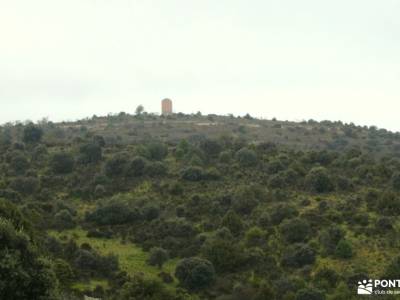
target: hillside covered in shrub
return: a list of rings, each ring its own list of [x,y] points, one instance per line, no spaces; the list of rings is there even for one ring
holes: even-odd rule
[[[365,127],[328,121],[318,122],[312,120],[299,123],[229,116],[175,114],[166,118],[142,112],[136,115],[120,114],[71,122],[55,123],[44,120],[36,124],[30,122],[6,124],[0,128],[0,299],[82,299],[84,295],[103,299],[190,300],[202,299],[233,300],[291,299],[298,300],[344,300],[356,298],[357,281],[371,278],[400,279],[400,221],[400,134],[373,127]],[[379,299],[396,299],[381,295]]]

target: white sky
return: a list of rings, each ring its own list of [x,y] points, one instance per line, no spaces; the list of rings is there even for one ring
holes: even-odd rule
[[[159,112],[161,98],[169,97],[174,100],[174,111],[244,115],[247,111],[253,116],[293,120],[312,119],[342,120],[362,125],[375,125],[393,130],[400,130],[400,0],[189,0],[0,0],[0,123],[16,120],[37,120],[45,116],[55,121],[67,120],[122,111],[133,112],[138,104],[143,104],[148,112]]]

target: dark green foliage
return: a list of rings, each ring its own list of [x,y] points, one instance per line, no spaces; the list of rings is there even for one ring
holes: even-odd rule
[[[287,204],[279,204],[273,208],[270,215],[270,219],[272,224],[277,225],[281,223],[284,219],[292,218],[298,215],[298,213],[296,209],[292,206]]]
[[[24,229],[25,233],[30,235],[30,234],[32,230],[32,226],[29,220],[23,215],[18,207],[10,202],[0,198],[0,219],[2,218],[12,223],[12,225],[16,228],[14,229],[20,230]]]
[[[252,150],[245,148],[241,149],[236,153],[236,158],[240,165],[244,167],[252,167],[256,165],[257,163],[257,157],[256,153]]]
[[[162,160],[167,156],[168,152],[167,146],[165,144],[158,142],[153,142],[148,145],[147,148],[149,154],[149,158],[153,160]]]
[[[305,179],[305,183],[307,188],[311,191],[319,193],[323,193],[332,191],[334,188],[334,186],[332,182],[331,177],[327,169],[323,167],[316,167],[312,169],[311,169],[309,173],[307,175]]]
[[[30,195],[34,193],[38,190],[39,186],[39,181],[37,178],[33,177],[19,177],[15,179],[10,183],[10,188],[24,195]]]
[[[314,282],[319,286],[322,288],[331,289],[329,288],[334,288],[338,282],[340,277],[338,273],[335,270],[325,267],[319,270],[318,271],[314,276]]]
[[[156,162],[152,162],[147,164],[146,163],[145,174],[151,177],[159,177],[164,176],[167,174],[168,170],[165,164],[161,162],[157,161]]]
[[[16,152],[12,157],[9,165],[15,173],[19,175],[24,174],[29,169],[30,165],[30,164],[27,157],[23,154],[20,152]]]
[[[266,233],[261,229],[260,228],[255,226],[255,227],[250,228],[246,233],[245,236],[246,245],[249,247],[265,247],[267,238]]]
[[[140,216],[136,212],[132,210],[124,204],[120,203],[111,203],[103,207],[101,207],[90,213],[86,215],[86,220],[90,222],[94,222],[100,225],[110,225],[123,224],[136,221]]]
[[[213,265],[219,273],[225,273],[230,271],[234,271],[240,264],[244,262],[243,250],[241,246],[237,243],[230,233],[229,230],[225,233],[223,228],[214,236],[207,239],[202,248],[202,252],[205,257],[212,262]]]
[[[182,179],[190,181],[199,181],[203,179],[204,177],[204,172],[202,168],[194,166],[190,166],[182,170],[181,174],[182,178]]]
[[[24,129],[23,134],[23,141],[28,144],[31,143],[39,143],[42,138],[43,134],[43,130],[39,127],[33,124],[33,123],[29,123]]]
[[[234,211],[230,210],[225,214],[225,215],[222,220],[221,225],[229,229],[232,234],[234,235],[238,235],[241,231],[243,228],[243,223],[241,219]]]
[[[386,215],[398,215],[400,212],[400,198],[396,193],[389,191],[387,191],[381,195],[378,201],[377,206],[380,212]]]
[[[326,298],[323,292],[319,290],[315,289],[309,289],[311,288],[306,289],[300,289],[296,295],[295,300],[325,300]]]
[[[351,243],[347,240],[341,239],[338,244],[335,251],[335,255],[340,258],[344,259],[348,259],[352,257],[353,256],[353,252]]]
[[[224,151],[220,153],[219,157],[219,161],[224,164],[227,164],[231,162],[232,156],[231,152],[227,151]]]
[[[79,159],[81,162],[86,164],[91,163],[96,163],[102,160],[102,150],[101,146],[96,143],[88,143],[83,145],[82,145],[79,150],[80,154],[80,158]]]
[[[153,204],[154,205],[146,205],[142,210],[142,215],[145,220],[150,221],[155,219],[159,217],[160,211],[159,207]]]
[[[159,281],[152,279],[148,279],[141,275],[135,275],[127,281],[122,287],[118,294],[112,299],[118,300],[122,299],[139,300],[180,300],[176,296],[166,289],[164,285]]]
[[[325,252],[328,254],[333,254],[340,240],[344,239],[344,233],[342,229],[340,227],[336,226],[332,226],[327,229],[321,233],[320,240]]]
[[[58,279],[61,286],[62,287],[66,289],[69,288],[73,281],[75,276],[71,267],[69,263],[62,259],[56,259],[54,262],[54,271]]]
[[[61,230],[66,229],[70,229],[75,227],[76,225],[75,221],[74,221],[73,217],[70,212],[66,209],[61,209],[54,217],[54,227]]]
[[[233,207],[236,212],[242,214],[250,214],[257,206],[264,195],[264,191],[258,186],[251,186],[245,187],[241,186],[237,188],[237,189],[233,197]]]
[[[207,156],[212,157],[217,157],[220,152],[222,148],[219,142],[215,140],[205,139],[207,140],[202,141],[200,145],[200,147]]]
[[[388,217],[382,217],[378,219],[376,223],[376,227],[379,233],[383,234],[388,231],[393,229],[393,224],[392,220]]]
[[[114,177],[118,177],[126,175],[126,171],[128,163],[128,158],[123,154],[117,154],[106,161],[104,169],[105,174],[109,177],[113,178]]]
[[[53,154],[50,161],[50,166],[55,174],[65,174],[70,173],[73,171],[74,165],[74,159],[72,155],[72,154],[65,152],[59,152]]]
[[[111,274],[119,269],[119,266],[117,257],[112,255],[105,256],[101,256],[96,253],[89,250],[79,249],[75,255],[76,255],[74,262],[75,266],[84,272],[89,274],[94,272],[94,274],[98,272],[107,276],[111,275]]]
[[[145,170],[146,164],[146,160],[142,157],[138,156],[138,157],[133,158],[130,163],[128,171],[128,175],[135,177],[138,177],[143,175]]]
[[[306,265],[313,264],[315,260],[316,252],[313,248],[306,244],[297,244],[295,245],[290,247],[286,249],[283,255],[282,260],[282,265],[285,266],[289,267],[298,268],[302,267]]]
[[[187,258],[180,261],[177,266],[175,271],[175,275],[179,281],[182,286],[191,290],[200,290],[208,287],[214,282],[215,278],[215,271],[212,263],[205,259],[195,257]]]
[[[392,279],[395,278],[400,278],[400,256],[396,256],[398,257],[394,257],[389,263],[386,269],[384,274],[384,278]]]
[[[157,266],[161,269],[163,264],[169,259],[169,256],[166,250],[162,248],[158,247],[155,247],[150,250],[150,256],[148,262],[150,265]]]
[[[233,202],[233,207],[236,212],[240,214],[250,214],[252,211],[259,203],[258,199],[255,198],[250,195],[248,197],[238,196],[236,196]]]
[[[294,218],[296,219],[286,220],[280,225],[281,232],[285,240],[290,243],[302,242],[306,241],[309,236],[311,232],[311,230],[309,225],[305,220],[298,218]]]
[[[48,150],[46,146],[42,144],[38,144],[33,150],[32,156],[32,160],[37,162],[42,161],[45,159],[48,154]]]
[[[281,274],[278,264],[275,258],[271,255],[266,254],[263,249],[256,247],[251,248],[247,248],[244,254],[244,264],[258,275],[272,279],[278,278]]]
[[[391,184],[394,190],[399,191],[400,191],[400,172],[397,172],[393,174],[391,180]]]
[[[1,241],[0,246],[0,299],[13,299],[17,300],[36,299],[51,300],[57,297],[58,282],[50,262],[39,256],[38,251],[34,248],[29,239],[21,230],[17,230],[11,222],[4,218],[0,218],[0,237]]]
[[[93,140],[93,142],[101,147],[105,147],[106,145],[106,143],[104,137],[99,135],[95,135],[92,140]]]

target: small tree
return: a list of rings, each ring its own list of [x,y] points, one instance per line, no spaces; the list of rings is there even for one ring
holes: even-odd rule
[[[145,170],[146,165],[146,161],[143,157],[139,156],[136,157],[131,160],[128,171],[128,175],[135,177],[138,177],[143,175]]]
[[[309,173],[307,175],[305,179],[305,182],[308,189],[314,192],[321,193],[329,192],[333,190],[334,188],[331,178],[326,168],[322,167],[316,167],[312,169],[311,169]]]
[[[138,105],[135,111],[135,113],[138,117],[139,116],[144,112],[144,106],[142,105]]]
[[[155,247],[150,250],[150,256],[148,262],[149,264],[154,266],[155,264],[159,268],[161,269],[163,264],[169,259],[169,257],[167,251],[164,249],[159,247]]]
[[[80,154],[80,158],[81,162],[86,163],[95,163],[99,162],[102,158],[102,150],[101,146],[96,143],[87,143],[89,144],[82,145],[79,150]]]
[[[344,259],[348,259],[352,257],[353,256],[353,252],[351,243],[348,241],[343,239],[341,240],[340,240],[336,248],[335,253],[337,257]]]
[[[246,245],[249,247],[260,247],[265,246],[267,237],[265,232],[261,229],[258,227],[254,226],[247,231],[245,235]]]
[[[256,153],[252,150],[245,148],[241,148],[236,154],[236,158],[240,165],[244,167],[251,167],[256,165],[257,163],[257,158]]]
[[[158,142],[153,142],[148,145],[147,146],[147,150],[150,156],[150,159],[155,160],[162,160],[166,157],[168,153],[168,149],[166,145],[164,143]]]
[[[214,282],[215,278],[215,271],[213,266],[211,262],[205,259],[197,257],[193,257],[189,258],[186,258],[180,261],[177,266],[175,271],[175,275],[178,279],[183,287],[193,290],[203,289],[208,287]]]
[[[105,172],[105,174],[109,177],[116,177],[125,175],[126,170],[127,166],[128,160],[126,156],[122,154],[117,154],[109,159],[106,163],[104,168]]]
[[[203,179],[204,177],[204,172],[202,168],[201,167],[193,166],[189,166],[181,171],[181,175],[184,180],[193,181],[199,181]]]
[[[303,288],[305,289],[302,289],[297,292],[295,300],[325,300],[326,298],[323,292],[319,290],[315,289],[307,288]]]
[[[20,175],[25,173],[30,166],[30,164],[27,158],[24,154],[17,152],[16,152],[14,156],[12,158],[10,162],[10,166],[14,171],[15,173]]]
[[[243,227],[243,223],[241,219],[233,210],[229,210],[225,215],[222,220],[221,225],[229,229],[230,231],[233,235],[237,235],[242,231]]]
[[[26,143],[39,143],[43,135],[43,131],[40,127],[36,126],[32,123],[30,123],[24,128],[23,135],[23,141]]]
[[[398,256],[394,258],[387,267],[385,271],[385,278],[399,278],[400,276],[400,256]]]
[[[400,191],[400,174],[399,172],[395,172],[397,173],[394,173],[391,179],[391,184],[394,190],[399,191]]]
[[[299,218],[294,218],[296,219],[289,220],[285,220],[280,226],[281,232],[286,241],[290,243],[300,242],[304,242],[307,239],[310,234],[310,227],[308,223],[304,220]]]
[[[51,167],[54,173],[60,174],[64,174],[72,172],[74,165],[74,161],[73,156],[69,153],[61,152],[60,152],[53,154],[53,155],[50,162]]]
[[[308,245],[306,244],[297,244],[293,246],[286,249],[283,255],[282,260],[282,265],[285,266],[291,267],[298,268],[302,267],[306,265],[313,264],[315,261],[316,251]]]

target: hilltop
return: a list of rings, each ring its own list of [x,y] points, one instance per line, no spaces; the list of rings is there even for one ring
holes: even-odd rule
[[[101,117],[95,116],[73,122],[64,122],[56,123],[45,121],[41,122],[41,127],[44,131],[46,143],[57,145],[69,143],[75,138],[79,138],[88,135],[102,135],[109,145],[122,145],[146,142],[152,139],[166,142],[172,145],[177,143],[182,139],[196,140],[194,139],[230,137],[243,139],[247,142],[258,143],[268,142],[287,146],[299,150],[346,150],[354,147],[374,154],[391,154],[397,157],[400,153],[400,133],[377,128],[376,126],[358,126],[352,123],[348,124],[338,121],[325,121],[319,122],[312,120],[297,122],[257,119],[247,115],[243,117],[193,114],[189,115],[180,113],[169,116],[161,116],[153,114],[143,113],[139,115],[132,115],[122,112],[118,114]],[[13,136],[20,139],[22,123],[16,125],[8,124],[0,127],[4,140]],[[8,137],[3,136],[8,133]]]

